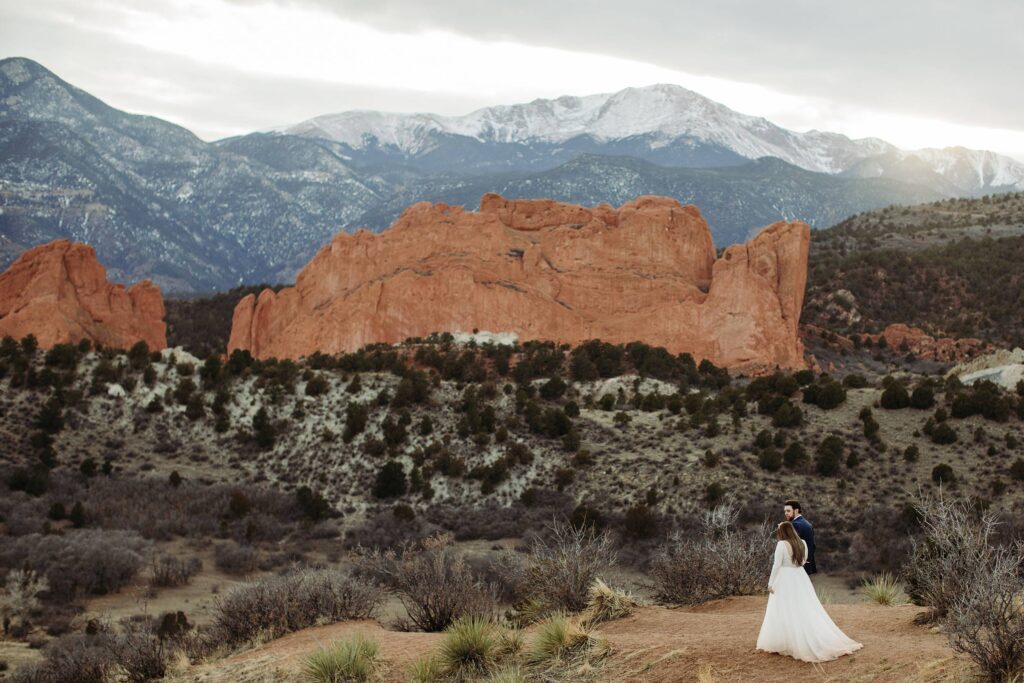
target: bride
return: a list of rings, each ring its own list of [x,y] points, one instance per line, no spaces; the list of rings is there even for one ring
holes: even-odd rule
[[[847,637],[833,622],[822,606],[809,577],[803,568],[807,558],[807,547],[789,521],[779,524],[776,534],[778,540],[768,587],[769,595],[765,617],[757,641],[757,649],[791,656],[796,659],[809,662],[822,662],[832,660],[860,649],[863,645]]]

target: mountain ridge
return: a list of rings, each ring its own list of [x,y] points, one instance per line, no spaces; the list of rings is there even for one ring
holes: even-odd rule
[[[364,154],[392,154],[413,161],[434,156],[446,145],[465,144],[467,140],[493,146],[499,163],[511,163],[501,155],[503,145],[535,148],[537,158],[529,165],[546,167],[545,158],[552,156],[551,147],[589,138],[601,144],[620,144],[641,139],[651,157],[672,145],[714,146],[747,160],[771,155],[807,170],[839,175],[859,166],[858,177],[880,177],[890,172],[884,161],[914,157],[959,191],[974,194],[994,189],[1024,190],[1024,163],[993,152],[956,147],[904,150],[876,137],[854,139],[839,133],[816,130],[801,132],[784,129],[765,118],[743,114],[679,85],[659,84],[609,93],[533,100],[527,103],[485,107],[461,116],[447,116],[430,113],[398,113],[361,109],[322,115],[288,126],[277,127],[275,131],[334,140],[348,146],[355,159]],[[874,159],[874,167],[863,164]],[[862,175],[872,168],[873,176]]]

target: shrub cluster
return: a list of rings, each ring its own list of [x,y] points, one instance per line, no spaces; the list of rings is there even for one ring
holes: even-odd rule
[[[460,618],[466,616],[491,616],[496,606],[496,588],[482,581],[466,562],[465,558],[454,546],[450,535],[442,534],[429,537],[417,543],[405,543],[396,550],[360,549],[356,561],[358,572],[385,587],[400,599],[408,614],[409,627],[424,631],[441,631]]]
[[[276,638],[288,633],[319,624],[339,621],[371,618],[382,602],[383,595],[380,590],[346,573],[334,570],[301,570],[282,576],[268,578],[236,588],[219,600],[214,607],[211,626],[203,635],[205,646],[211,650],[222,645],[233,647],[253,641],[258,637]]]
[[[660,600],[677,604],[698,604],[712,600],[735,595],[750,595],[762,593],[766,584],[764,570],[766,559],[770,554],[770,535],[767,521],[752,529],[742,529],[737,526],[738,513],[733,507],[726,504],[705,513],[701,528],[695,533],[676,532],[668,543],[661,548],[650,565],[651,589]]]

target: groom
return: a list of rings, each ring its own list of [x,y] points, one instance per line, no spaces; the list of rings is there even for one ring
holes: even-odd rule
[[[815,560],[815,554],[814,531],[812,525],[802,515],[801,507],[799,502],[795,500],[787,500],[784,504],[784,513],[786,520],[791,522],[800,538],[805,541],[808,551],[808,557],[804,567],[808,574],[813,574],[817,572]]]

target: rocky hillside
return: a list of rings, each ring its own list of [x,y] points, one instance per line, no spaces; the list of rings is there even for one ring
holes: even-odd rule
[[[592,515],[640,545],[682,527],[703,504],[729,499],[744,509],[745,521],[757,520],[795,493],[805,498],[815,522],[830,530],[819,542],[819,563],[850,570],[897,567],[907,550],[903,512],[909,492],[944,485],[1020,520],[1024,499],[1024,396],[989,386],[969,388],[935,379],[936,365],[919,364],[894,377],[878,375],[898,369],[903,353],[881,350],[881,364],[866,352],[839,353],[833,379],[804,372],[754,380],[733,379],[713,366],[643,345],[614,346],[593,342],[570,353],[550,344],[461,346],[440,338],[334,356],[317,356],[303,363],[254,360],[243,352],[204,362],[170,349],[153,358],[143,349],[98,354],[68,347],[43,353],[6,341],[0,348],[3,393],[0,438],[7,486],[36,497],[65,475],[137,477],[178,475],[186,480],[267,486],[286,493],[308,486],[339,514],[350,538],[399,539],[442,528],[463,538],[517,536],[537,521],[535,508]]]
[[[890,323],[909,323],[937,335],[980,338],[1004,347],[1024,346],[1024,271],[1024,193],[1015,193],[972,199],[958,199],[907,207],[894,207],[858,214],[827,230],[812,233],[807,299],[802,320],[840,332],[853,333],[876,332]]]

